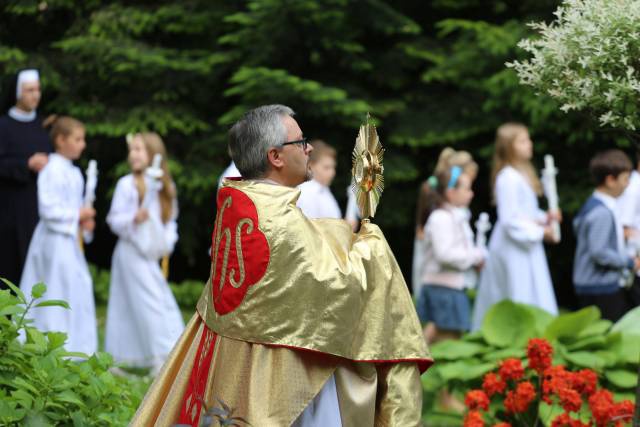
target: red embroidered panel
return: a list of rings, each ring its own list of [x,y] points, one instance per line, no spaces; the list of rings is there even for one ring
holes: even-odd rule
[[[232,312],[241,304],[250,286],[256,284],[265,274],[270,258],[270,252],[266,237],[259,229],[257,209],[249,197],[239,190],[231,188],[222,188],[218,193],[217,201],[218,207],[215,227],[212,238],[212,291],[214,308],[218,314],[222,315]]]
[[[189,380],[183,399],[180,412],[178,424],[186,424],[194,427],[198,427],[204,401],[204,393],[210,369],[217,338],[216,334],[204,325],[204,329],[202,334]]]

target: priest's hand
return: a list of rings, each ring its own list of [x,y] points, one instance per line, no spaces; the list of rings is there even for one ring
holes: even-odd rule
[[[80,227],[85,231],[89,232],[93,232],[95,229],[95,221],[92,217],[91,219],[87,219],[80,222]]]
[[[640,269],[640,257],[635,257],[634,260],[634,271],[639,271]]]
[[[42,152],[38,152],[29,157],[28,162],[28,168],[34,172],[39,172],[47,164],[48,160],[48,155]]]
[[[149,214],[147,209],[145,208],[139,208],[134,218],[134,223],[139,224],[145,221],[149,218]]]
[[[95,217],[96,213],[95,209],[91,207],[82,207],[79,212],[79,221],[82,223],[84,221],[92,219]]]

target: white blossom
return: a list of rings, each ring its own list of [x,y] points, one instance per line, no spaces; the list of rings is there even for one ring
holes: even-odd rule
[[[549,23],[541,22],[528,24],[538,35],[519,42],[518,46],[531,55],[529,59],[506,64],[517,72],[521,83],[534,87],[537,92],[545,93],[559,101],[562,111],[585,110],[595,114],[601,125],[632,130],[640,128],[640,19],[640,0],[564,0],[554,14],[555,20]]]

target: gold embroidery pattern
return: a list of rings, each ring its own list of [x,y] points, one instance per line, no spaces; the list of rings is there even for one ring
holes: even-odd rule
[[[224,201],[219,211],[216,223],[216,230],[211,277],[212,283],[215,278],[218,267],[218,256],[222,239],[225,239],[224,251],[218,286],[220,291],[222,291],[227,275],[227,271],[231,246],[231,230],[227,227],[223,229],[222,224],[226,208],[232,207],[232,197],[228,196]],[[235,232],[235,245],[238,264],[238,273],[239,277],[236,281],[236,270],[231,268],[229,280],[231,285],[236,289],[241,287],[245,280],[246,276],[245,264],[242,249],[242,228],[246,226],[245,231],[247,236],[254,231],[254,223],[252,219],[248,218],[243,218],[238,222]],[[223,294],[220,293],[217,299]]]
[[[247,236],[253,232],[254,225],[252,220],[248,218],[244,218],[240,220],[236,228],[236,236],[235,242],[236,246],[236,250],[238,261],[238,265],[240,277],[237,283],[234,278],[235,272],[234,268],[231,270],[230,277],[230,281],[231,285],[235,288],[239,288],[244,282],[246,273],[245,272],[244,262],[242,250],[241,235],[243,226],[247,224],[246,232]]]

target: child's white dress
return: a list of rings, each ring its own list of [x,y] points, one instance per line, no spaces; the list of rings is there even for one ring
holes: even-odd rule
[[[511,166],[507,166],[497,174],[495,189],[498,217],[489,244],[489,256],[481,275],[473,310],[472,325],[473,330],[479,329],[486,313],[493,304],[505,299],[536,306],[552,314],[557,314],[558,310],[543,244],[544,228],[539,222],[546,220],[546,213],[539,209],[537,196],[523,174]]]
[[[111,229],[119,238],[113,254],[105,337],[105,350],[113,355],[115,362],[136,367],[157,367],[161,365],[184,329],[184,323],[180,310],[159,266],[159,260],[162,256],[171,253],[178,239],[177,228],[177,205],[174,201],[172,218],[166,223],[162,223],[158,191],[151,190],[153,184],[146,178],[146,192],[145,196],[150,218],[145,223],[135,224],[134,218],[140,206],[138,193],[132,174],[120,178],[117,184],[107,220]],[[150,245],[146,227],[154,224],[155,234]]]
[[[34,320],[34,326],[43,331],[58,331],[67,333],[68,337],[65,347],[68,351],[73,351],[91,354],[97,350],[97,330],[92,281],[84,255],[79,244],[79,212],[83,203],[83,191],[84,181],[80,170],[73,165],[72,161],[55,153],[49,156],[49,161],[38,175],[38,206],[40,219],[31,240],[20,284],[20,288],[28,298],[34,285],[43,281],[48,288],[42,300],[54,299],[65,300],[70,304],[70,310],[59,307],[49,307],[33,308],[27,316]]]

